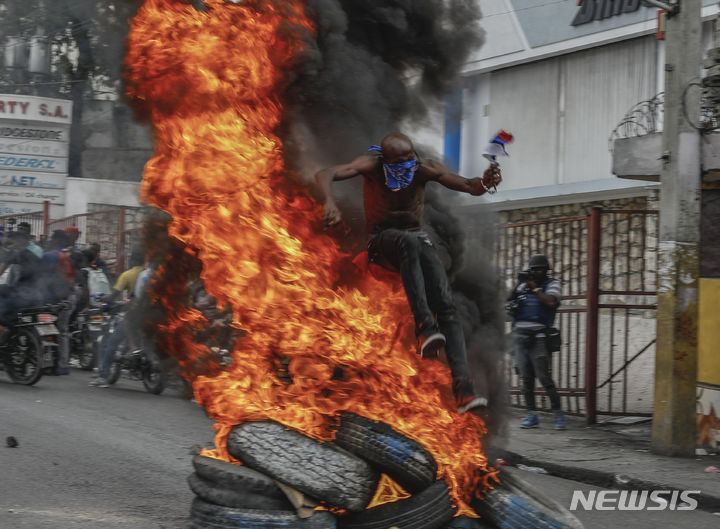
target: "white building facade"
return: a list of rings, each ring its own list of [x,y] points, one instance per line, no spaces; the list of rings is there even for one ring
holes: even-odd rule
[[[631,108],[664,92],[665,44],[659,37],[658,8],[646,7],[641,0],[583,0],[581,7],[576,0],[480,0],[486,43],[466,62],[460,92],[449,104],[456,112],[446,112],[445,131],[436,137],[436,148],[444,140],[443,154],[448,165],[467,177],[481,175],[488,163],[482,156],[483,146],[501,129],[514,134],[514,142],[508,146],[509,157],[500,160],[504,179],[498,192],[491,196],[463,198],[462,207],[469,216],[477,204],[493,204],[503,223],[528,223],[540,219],[577,218],[586,216],[594,205],[614,211],[657,211],[659,183],[619,178],[612,173],[613,157],[610,137]],[[654,304],[654,297],[634,294],[655,291],[656,254],[648,249],[657,242],[656,216],[624,214],[603,216],[599,289],[613,294],[599,296],[605,307],[598,317],[598,409],[623,414],[652,414],[655,310],[641,308]],[[500,252],[534,253],[538,250],[555,256],[554,274],[579,285],[565,306],[583,311],[586,269],[583,227],[574,240],[557,241],[566,234],[528,226],[527,235],[519,235]],[[574,389],[584,387],[586,324],[578,319],[563,319],[566,337],[571,334],[579,353],[571,345],[554,360],[555,373],[566,379],[559,382],[569,402]],[[717,1],[703,0],[703,43],[706,50],[713,47],[713,21],[719,13]],[[508,283],[524,263],[506,255],[500,267]],[[656,116],[661,131],[662,113]]]

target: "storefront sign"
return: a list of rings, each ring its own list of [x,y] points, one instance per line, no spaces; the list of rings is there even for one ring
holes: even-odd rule
[[[12,186],[4,186],[0,185],[0,201],[29,202],[27,203],[42,204],[45,200],[53,204],[64,204],[65,193],[65,189],[58,189],[24,188]],[[35,206],[33,210],[43,209]]]
[[[642,0],[583,0],[581,6],[571,23],[572,27],[588,23],[597,20],[601,20],[620,15],[637,11],[641,6]]]
[[[67,142],[45,141],[36,140],[30,141],[26,140],[10,139],[0,137],[0,156],[21,154],[26,155],[61,157],[67,158],[69,150],[69,145]]]
[[[58,125],[54,126],[50,125],[33,125],[31,126],[23,124],[19,126],[9,126],[4,119],[0,125],[0,139],[10,139],[26,141],[31,140],[35,141],[42,140],[65,142],[69,142],[69,130],[67,126]]]
[[[65,203],[65,190],[68,168],[70,129],[72,118],[72,102],[67,100],[12,94],[0,94],[0,215],[40,210],[42,202],[48,201],[56,208]]]
[[[41,211],[43,207],[41,203],[23,202],[19,202],[0,200],[0,216],[7,215],[18,215],[28,213]],[[50,204],[50,214],[51,218],[58,218],[63,216],[65,206]]]
[[[54,99],[31,96],[0,94],[0,119],[26,120],[70,124],[72,117],[72,102],[67,100]]]
[[[54,172],[67,174],[67,158],[43,157],[39,157],[19,155],[6,155],[0,154],[0,168],[5,169],[23,169],[27,171],[35,171]]]
[[[65,187],[66,174],[60,174],[20,171],[0,170],[0,186],[7,186],[32,187],[51,189],[60,189]]]

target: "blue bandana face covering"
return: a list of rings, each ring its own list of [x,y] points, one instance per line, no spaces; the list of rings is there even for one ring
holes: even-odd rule
[[[408,187],[412,183],[417,167],[417,160],[413,159],[408,161],[392,164],[383,163],[383,168],[385,177],[386,185],[390,190],[395,191]],[[374,145],[367,150],[383,153],[380,146]]]

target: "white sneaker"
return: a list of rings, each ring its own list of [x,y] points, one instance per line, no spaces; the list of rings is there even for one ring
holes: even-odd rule
[[[438,357],[440,349],[444,347],[446,343],[446,336],[440,332],[435,332],[426,336],[422,335],[418,336],[419,344],[419,353],[422,358],[429,358],[434,359]]]

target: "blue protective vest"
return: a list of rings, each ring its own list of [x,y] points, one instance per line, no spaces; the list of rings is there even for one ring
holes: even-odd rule
[[[541,323],[547,327],[552,327],[555,317],[557,306],[551,308],[546,306],[541,303],[538,296],[529,292],[521,303],[521,308],[519,314],[515,317],[515,321],[529,321]],[[549,278],[538,287],[544,292],[547,286],[553,279]]]

